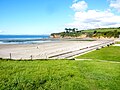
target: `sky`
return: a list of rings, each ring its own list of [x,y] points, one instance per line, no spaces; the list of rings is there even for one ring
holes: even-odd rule
[[[65,28],[78,28],[79,30],[88,29],[99,28],[116,27],[120,27],[120,0],[0,0],[0,34],[10,34],[15,35],[13,34],[22,35],[35,35],[48,34],[60,32],[64,31]]]

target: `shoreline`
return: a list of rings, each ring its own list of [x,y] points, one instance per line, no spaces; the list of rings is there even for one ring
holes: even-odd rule
[[[71,38],[73,39],[69,38],[44,38],[38,39],[34,38],[36,39],[32,38],[32,39],[27,38],[23,38],[17,39],[13,38],[11,39],[0,39],[0,44],[37,44],[44,43],[53,42],[66,41],[95,41],[95,39],[87,38],[82,39],[84,38]]]

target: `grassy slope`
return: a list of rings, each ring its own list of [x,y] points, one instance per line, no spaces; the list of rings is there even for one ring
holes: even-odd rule
[[[82,32],[95,32],[93,31],[101,32],[112,31],[116,30],[120,32],[120,29],[116,28],[102,28],[104,29],[100,28],[102,29],[97,29],[89,30],[85,30]]]
[[[116,44],[120,44],[120,42],[116,42]]]
[[[99,50],[94,51],[80,56],[76,58],[85,59],[94,59],[105,60],[116,61],[120,62],[120,47],[116,46],[112,46],[104,48],[103,48]]]
[[[71,61],[63,60],[65,61],[60,60],[52,61],[54,60],[48,61],[4,61],[0,60],[0,90],[7,90],[14,89],[19,90],[24,88],[26,90],[37,90],[35,89],[44,90],[42,89],[47,90],[119,90],[120,76],[120,64],[118,63],[101,62],[97,61]]]

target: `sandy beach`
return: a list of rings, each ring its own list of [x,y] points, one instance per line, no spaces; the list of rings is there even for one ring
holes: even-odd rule
[[[103,43],[107,42],[109,41],[104,41],[98,40],[100,41],[67,41],[53,42],[49,43],[33,44],[0,44],[0,58],[10,58],[10,54],[11,54],[11,58],[14,59],[32,59],[30,58],[35,59],[48,59],[48,58],[53,56],[62,54],[75,51],[78,50],[88,47],[90,47]]]

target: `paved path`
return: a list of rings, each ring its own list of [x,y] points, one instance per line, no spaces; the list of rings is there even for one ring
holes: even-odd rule
[[[77,56],[78,55],[84,54],[91,51],[102,48],[106,46],[108,46],[114,43],[114,41],[103,41],[105,42],[101,42],[91,45],[93,44],[89,45],[88,45],[82,48],[78,48],[78,50],[75,50],[64,53],[58,54],[50,57],[48,58],[58,59],[62,59],[66,58],[71,59]]]
[[[100,47],[105,46],[108,44],[110,44],[114,42],[114,41],[103,40],[100,40],[96,41],[64,41],[48,43],[40,44],[33,44],[17,45],[0,45],[0,58],[4,58],[21,59],[48,59],[48,58],[51,59],[63,59],[67,58],[67,59],[75,57],[77,55],[83,54],[90,51],[95,50]]]

